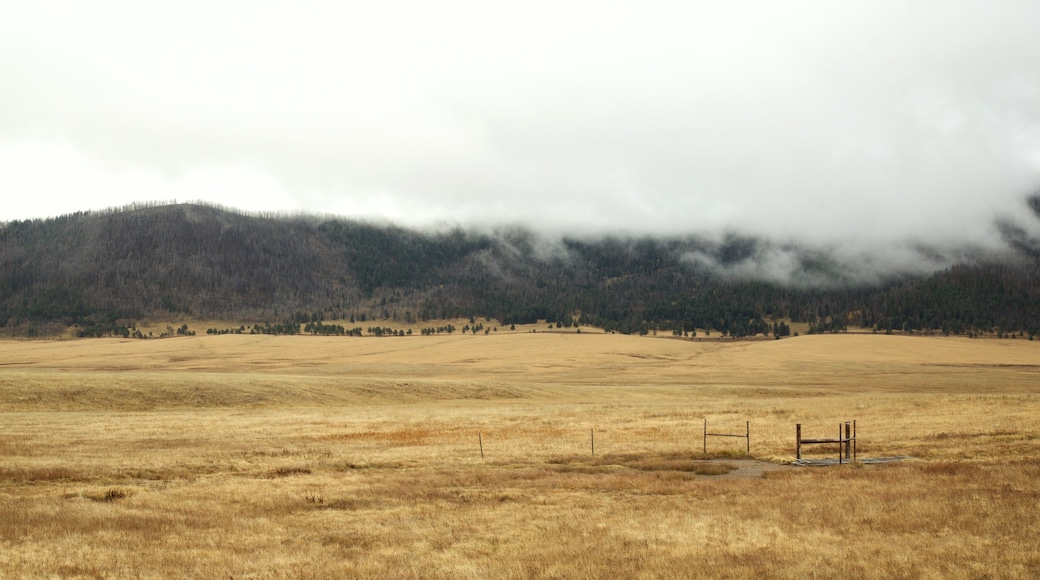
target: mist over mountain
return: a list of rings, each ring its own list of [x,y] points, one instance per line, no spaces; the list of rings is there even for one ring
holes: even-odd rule
[[[736,234],[673,236],[549,236],[518,227],[420,230],[329,217],[252,214],[204,204],[143,204],[116,210],[80,213],[44,220],[13,221],[0,226],[0,324],[9,333],[46,333],[68,325],[114,328],[147,317],[189,317],[238,321],[294,321],[353,318],[416,321],[463,316],[489,317],[503,324],[572,320],[622,332],[671,331],[681,335],[699,327],[738,337],[778,332],[777,320],[809,322],[814,331],[839,330],[854,326],[890,331],[1037,333],[1040,321],[1040,194],[1024,199],[1023,215],[996,220],[1004,247],[957,244],[946,247],[909,242],[881,246],[821,245]]]
[[[687,260],[723,274],[814,286],[828,281],[828,258],[846,267],[838,281],[873,284],[892,272],[923,274],[974,258],[964,253],[1005,248],[996,219],[1024,228],[1022,196],[1040,185],[1040,44],[1035,40],[1040,2],[1006,2],[993,10],[970,1],[833,3],[821,2],[530,2],[522,10],[503,4],[447,0],[432,4],[294,2],[132,3],[99,0],[54,7],[42,2],[9,3],[0,22],[0,192],[0,220],[48,217],[145,201],[201,199],[251,211],[322,212],[422,229],[444,222],[491,230],[518,224],[549,238],[595,239],[607,231],[621,238],[701,236],[703,244],[733,246],[726,238],[754,238],[758,248],[745,260],[733,261],[697,246]],[[1012,226],[1005,238],[1021,238]]]

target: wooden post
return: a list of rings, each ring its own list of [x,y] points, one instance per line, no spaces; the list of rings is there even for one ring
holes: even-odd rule
[[[480,454],[482,459],[484,459],[484,454],[482,446],[482,437],[480,432],[478,430],[478,442],[480,446]]]
[[[750,455],[750,436],[749,421],[747,421],[746,424],[746,430],[747,450],[747,454]]]
[[[592,455],[594,458],[595,454],[594,433],[594,428],[590,430]]]
[[[704,421],[704,434],[703,451],[704,455],[706,455],[706,451],[707,431],[707,420],[705,416]]]
[[[841,444],[842,436],[842,432],[841,425],[839,422],[839,433],[837,439],[839,443],[838,452],[839,465],[843,464],[842,463],[842,442]]]
[[[801,459],[801,424],[796,424],[796,459]]]
[[[856,422],[857,421],[853,420],[853,459],[856,460]]]
[[[845,442],[844,446],[845,456],[846,461],[850,460],[851,444],[851,435],[850,422],[846,421],[845,424]]]

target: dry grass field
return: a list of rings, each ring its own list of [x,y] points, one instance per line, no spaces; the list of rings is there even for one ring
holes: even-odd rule
[[[806,336],[776,341],[695,341],[583,333],[540,333],[343,338],[230,335],[148,340],[0,341],[0,577],[154,577],[689,578],[693,577],[1040,578],[1040,341],[857,335]],[[795,423],[806,437],[834,437],[840,421],[857,420],[859,457],[913,456],[913,462],[793,468]],[[742,432],[750,420],[752,463],[746,459],[743,439],[713,438],[702,455],[704,417],[713,431]],[[833,446],[806,449],[817,457],[836,455]]]

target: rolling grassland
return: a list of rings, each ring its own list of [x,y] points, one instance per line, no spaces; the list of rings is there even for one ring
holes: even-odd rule
[[[229,335],[147,340],[0,341],[0,577],[203,577],[207,578],[356,577],[486,578],[689,577],[1040,578],[1040,341],[827,334],[758,342],[694,341],[586,333],[539,333],[342,338]],[[806,437],[834,437],[840,421],[857,420],[859,457],[912,456],[916,460],[880,465],[793,468],[795,423]],[[704,417],[713,431],[741,433],[750,420],[752,462],[747,459],[742,439],[712,438],[702,454]],[[814,457],[835,456],[834,445],[805,448]]]

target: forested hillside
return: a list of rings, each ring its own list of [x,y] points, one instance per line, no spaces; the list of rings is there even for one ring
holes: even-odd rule
[[[1009,250],[999,259],[978,259],[922,276],[903,274],[863,279],[850,275],[849,266],[815,250],[786,249],[794,258],[785,282],[741,273],[742,266],[769,252],[768,242],[731,236],[719,241],[700,239],[611,238],[547,240],[523,230],[484,232],[455,230],[432,233],[337,219],[251,215],[206,205],[160,205],[69,215],[53,219],[12,222],[0,226],[0,326],[10,334],[44,333],[71,325],[102,328],[144,318],[182,317],[295,324],[328,319],[393,319],[410,322],[464,316],[493,318],[506,325],[544,319],[569,325],[577,321],[620,332],[667,331],[686,334],[698,328],[733,336],[785,334],[785,320],[810,323],[812,332],[840,331],[855,326],[881,331],[1024,334],[1040,333],[1040,276],[1034,242],[1020,230],[1008,234]]]

